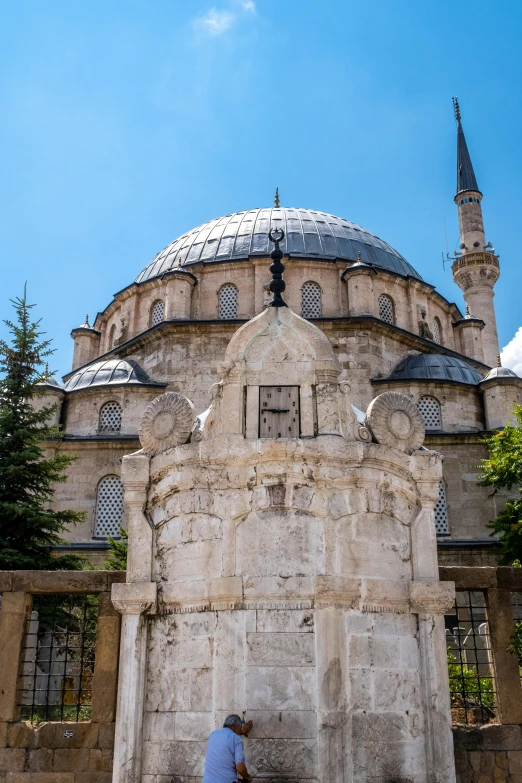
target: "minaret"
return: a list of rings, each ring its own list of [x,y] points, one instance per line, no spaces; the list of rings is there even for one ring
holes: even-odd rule
[[[452,268],[454,282],[462,289],[467,307],[473,316],[481,318],[486,324],[482,334],[484,361],[492,367],[496,366],[499,346],[493,297],[493,288],[500,274],[499,261],[489,241],[486,245],[481,206],[482,194],[479,190],[462,127],[458,99],[453,99],[458,131],[457,138],[457,190],[455,201],[458,208],[460,235],[460,255],[455,259]]]

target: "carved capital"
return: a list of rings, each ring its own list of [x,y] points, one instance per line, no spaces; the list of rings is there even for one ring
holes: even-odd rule
[[[130,454],[122,458],[121,479],[126,493],[145,493],[148,487],[150,474],[150,461],[149,457],[142,453]],[[126,502],[130,499],[127,495]]]
[[[409,585],[409,590],[411,609],[412,613],[423,614],[443,614],[447,612],[454,606],[455,598],[455,582],[425,581],[412,581]]]
[[[113,605],[121,614],[128,615],[138,615],[155,610],[157,597],[157,586],[155,582],[146,582],[142,583],[115,583],[112,585],[111,598]]]
[[[193,426],[196,419],[196,413],[193,404],[184,396],[175,392],[168,392],[154,399],[147,407],[139,424],[139,438],[145,452],[150,455],[154,456],[171,448],[187,443],[190,437]]]

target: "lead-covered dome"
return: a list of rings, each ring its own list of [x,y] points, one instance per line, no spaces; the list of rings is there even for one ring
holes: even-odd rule
[[[167,383],[152,380],[135,360],[126,360],[113,359],[94,363],[77,371],[70,376],[66,382],[65,387],[66,393],[94,387],[107,386],[147,386],[166,387]]]
[[[359,252],[363,261],[395,273],[422,279],[418,272],[393,248],[385,242],[356,224],[327,213],[297,208],[264,208],[235,213],[207,222],[184,234],[169,245],[156,256],[136,279],[137,284],[156,277],[173,269],[200,263],[223,262],[268,255],[272,248],[268,235],[271,228],[281,227],[285,233],[285,239],[281,244],[282,251],[292,256],[356,261]]]
[[[455,357],[439,354],[421,354],[408,356],[399,362],[389,376],[388,380],[430,380],[453,381],[466,384],[474,385],[483,380],[479,372],[467,363]]]

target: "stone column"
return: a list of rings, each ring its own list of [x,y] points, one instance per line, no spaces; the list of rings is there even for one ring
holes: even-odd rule
[[[442,461],[440,455],[433,452],[416,452],[411,458],[411,468],[419,493],[420,510],[412,525],[411,534],[413,580],[439,580],[438,567],[436,533],[434,515],[434,508],[438,499],[439,485],[442,473]]]
[[[118,653],[120,629],[120,616],[112,604],[109,592],[100,593],[97,625],[95,655],[95,669],[92,690],[92,722],[107,723],[114,721],[116,707],[118,672]]]
[[[112,585],[112,601],[117,610],[123,615],[120,652],[118,693],[113,772],[113,783],[141,783],[141,761],[143,741],[142,735],[147,663],[148,624],[145,613],[155,609],[157,590],[156,582],[128,584],[116,583]]]
[[[152,565],[152,530],[144,511],[146,505],[150,471],[150,461],[149,457],[138,452],[124,457],[122,461],[121,479],[124,489],[124,513],[127,525],[128,545],[127,582],[150,582]]]
[[[0,613],[0,672],[2,672],[2,686],[0,690],[0,723],[17,720],[17,701],[18,667],[14,662],[20,661],[25,622],[31,609],[32,596],[23,592],[4,592],[2,598],[2,607]]]
[[[344,610],[333,606],[317,609],[315,613],[315,624],[317,687],[317,719],[318,725],[317,748],[318,755],[317,768],[317,778],[322,783],[351,783],[351,731],[349,727],[351,716],[347,709],[346,676],[347,655],[346,646],[346,636],[343,624]]]
[[[342,275],[342,279],[346,280],[348,293],[348,312],[349,316],[363,315],[376,315],[375,298],[373,284],[373,279],[377,273],[372,267],[360,263],[348,268]]]
[[[519,668],[517,657],[507,651],[514,628],[513,615],[511,605],[511,595],[509,590],[491,588],[486,591],[487,611],[495,671],[495,679],[499,722],[503,724],[522,724],[522,705]]]
[[[197,278],[191,273],[185,270],[174,270],[173,272],[166,275],[166,297],[165,320],[176,319],[180,319],[187,320],[191,318],[191,304],[192,290],[197,282]]]
[[[484,353],[482,339],[482,331],[485,325],[481,319],[467,316],[455,325],[454,324],[455,331],[459,333],[460,339],[460,347],[461,353],[480,362],[484,362]]]
[[[411,612],[418,614],[421,686],[424,721],[424,732],[426,752],[427,783],[455,783],[455,768],[452,736],[448,670],[444,621],[444,613],[450,610],[454,604],[455,596],[455,586],[453,582],[434,582],[412,581],[410,585]]]

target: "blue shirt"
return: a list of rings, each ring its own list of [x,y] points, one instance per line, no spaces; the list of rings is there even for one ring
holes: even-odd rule
[[[243,739],[228,728],[222,728],[211,733],[208,741],[204,772],[203,783],[232,783],[238,779],[238,774],[236,770],[236,764],[244,762]]]

